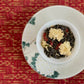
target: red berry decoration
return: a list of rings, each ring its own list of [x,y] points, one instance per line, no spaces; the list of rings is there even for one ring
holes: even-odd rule
[[[45,31],[43,34],[43,37],[47,36],[46,35]]]
[[[56,46],[56,50],[58,50],[59,46],[62,44],[60,43]]]
[[[50,40],[50,45],[53,46],[53,42],[51,41]]]
[[[68,32],[68,29],[66,29],[66,32]]]
[[[44,40],[47,41],[48,41],[48,39],[46,35],[46,33],[44,33],[43,36]]]

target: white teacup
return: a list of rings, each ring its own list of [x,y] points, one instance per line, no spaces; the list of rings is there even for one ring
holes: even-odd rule
[[[65,20],[54,20],[52,21],[51,21],[43,25],[40,29],[37,35],[36,43],[37,47],[38,50],[41,56],[47,61],[51,63],[58,64],[63,64],[71,61],[72,59],[72,58],[76,57],[77,54],[79,50],[80,46],[80,36],[78,31],[76,27],[71,23]],[[44,52],[44,50],[42,46],[41,47],[41,42],[43,35],[43,34],[45,30],[46,29],[51,26],[55,25],[58,24],[68,26],[73,33],[75,38],[75,45],[71,52],[72,54],[70,56],[58,59],[56,59],[52,57],[49,58],[49,56],[48,58]]]

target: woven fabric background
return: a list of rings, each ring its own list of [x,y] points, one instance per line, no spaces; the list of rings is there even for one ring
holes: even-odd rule
[[[40,10],[46,7],[54,5],[64,5],[72,7],[78,10],[82,13],[84,14],[84,0],[0,0],[0,84],[84,84],[84,71],[83,71],[77,75],[71,78],[62,80],[57,80],[46,78],[40,75],[33,70],[31,68],[27,63],[25,59],[24,58],[21,47],[21,40],[23,31],[25,26],[28,21],[32,16],[33,15]]]

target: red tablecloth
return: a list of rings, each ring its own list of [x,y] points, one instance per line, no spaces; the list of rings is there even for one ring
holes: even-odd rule
[[[70,6],[78,10],[83,13],[84,13],[84,0],[0,0],[0,84],[84,84],[84,71],[83,71],[79,74],[71,78],[62,80],[57,80],[46,78],[40,75],[30,68],[30,66],[29,66],[24,58],[21,47],[21,43],[22,33],[26,24],[31,17],[33,15],[40,10],[46,7],[53,5],[63,5]]]

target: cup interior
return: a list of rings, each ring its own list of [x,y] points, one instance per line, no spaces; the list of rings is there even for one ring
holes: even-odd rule
[[[79,50],[80,46],[80,36],[78,31],[76,27],[71,23],[65,20],[54,20],[49,22],[48,22],[41,27],[37,35],[36,41],[36,45],[39,52],[42,57],[47,61],[51,63],[58,64],[63,64],[72,60],[72,58],[74,58],[77,54]],[[71,31],[72,31],[75,38],[75,44],[73,49],[72,50],[72,54],[70,56],[58,59],[53,58],[51,57],[52,58],[47,57],[45,53],[44,54],[44,50],[42,46],[41,47],[41,42],[43,34],[46,28],[47,28],[53,25],[57,25],[56,24],[64,25],[69,27]]]

